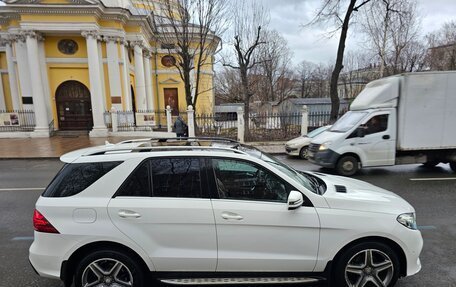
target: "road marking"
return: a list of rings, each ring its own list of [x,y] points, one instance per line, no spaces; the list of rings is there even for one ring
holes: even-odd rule
[[[43,187],[41,188],[0,188],[0,191],[33,191],[44,190],[45,188]]]
[[[15,237],[10,240],[14,241],[33,241],[34,239],[34,237],[32,236],[24,236],[20,237]]]
[[[439,181],[452,180],[456,180],[456,177],[446,177],[444,178],[410,178],[411,181]]]
[[[418,226],[417,229],[422,230],[433,230],[438,229],[434,226]]]

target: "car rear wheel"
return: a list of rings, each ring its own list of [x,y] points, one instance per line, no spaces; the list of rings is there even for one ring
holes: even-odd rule
[[[144,272],[139,264],[129,256],[121,252],[114,250],[104,250],[91,253],[82,259],[76,268],[75,275],[75,287],[96,286],[129,287],[143,287],[145,282]]]
[[[355,174],[358,170],[359,168],[359,164],[358,160],[354,156],[348,155],[344,156],[342,156],[337,163],[336,167],[336,171],[341,175],[346,176],[351,176]]]
[[[335,277],[336,286],[341,287],[359,287],[382,286],[389,287],[394,286],[399,276],[400,267],[398,257],[390,247],[382,243],[374,242],[366,242],[352,246],[342,254],[336,264]]]
[[[305,147],[302,147],[299,153],[299,157],[302,159],[308,159],[308,146],[303,146]]]

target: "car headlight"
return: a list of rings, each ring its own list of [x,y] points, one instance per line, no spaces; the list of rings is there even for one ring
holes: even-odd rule
[[[405,214],[401,214],[397,217],[397,221],[406,227],[410,229],[415,230],[417,229],[416,218],[415,213],[403,213]]]
[[[331,144],[331,142],[329,141],[327,142],[326,142],[320,145],[319,150],[319,151],[323,151],[328,149]]]

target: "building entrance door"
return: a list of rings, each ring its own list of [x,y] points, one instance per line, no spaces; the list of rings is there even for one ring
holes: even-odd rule
[[[91,105],[90,90],[84,85],[77,81],[70,80],[63,83],[57,88],[56,95],[57,112],[59,128],[61,130],[91,130],[93,126],[93,121]]]
[[[176,88],[164,88],[164,98],[165,108],[169,105],[172,111],[172,116],[177,116],[179,115],[178,100],[178,89]]]

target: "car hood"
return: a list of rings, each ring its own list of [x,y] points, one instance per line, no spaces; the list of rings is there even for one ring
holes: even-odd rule
[[[327,202],[330,208],[371,212],[394,214],[398,215],[404,213],[415,212],[414,208],[405,200],[396,194],[366,182],[350,178],[338,176],[315,174],[327,183],[327,190],[323,195]],[[345,187],[345,193],[343,187]]]
[[[310,138],[301,136],[302,137],[295,138],[287,142],[286,145],[290,146],[293,145],[306,145],[310,144],[311,139]]]
[[[326,142],[333,142],[339,139],[344,136],[345,136],[346,133],[338,132],[332,132],[329,130],[328,130],[324,132],[311,140],[311,143],[314,144],[322,144]]]

